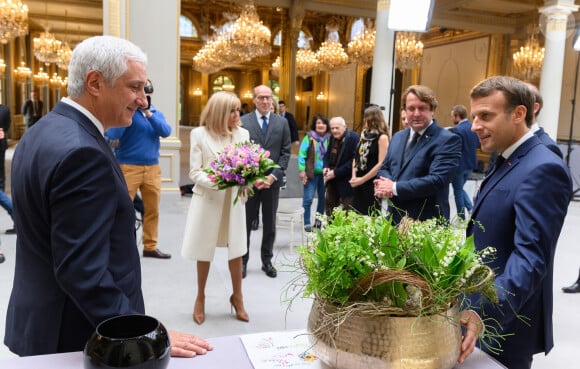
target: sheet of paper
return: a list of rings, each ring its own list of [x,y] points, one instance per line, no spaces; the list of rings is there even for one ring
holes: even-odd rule
[[[252,364],[255,369],[292,368],[322,369],[320,361],[316,356],[311,347],[306,330],[295,330],[297,331],[273,332],[266,332],[239,336],[240,337]]]

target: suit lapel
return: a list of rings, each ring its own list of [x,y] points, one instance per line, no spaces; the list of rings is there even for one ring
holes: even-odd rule
[[[78,123],[89,135],[93,136],[95,140],[104,153],[108,156],[111,161],[112,166],[114,170],[121,179],[124,184],[125,182],[125,178],[115,157],[113,151],[95,125],[91,122],[89,118],[72,106],[62,102],[58,102],[55,106],[52,111],[67,117]]]
[[[214,155],[216,157],[221,153],[224,151],[224,147],[222,146],[222,142],[217,138],[212,135],[204,128],[204,136],[210,150]]]
[[[506,159],[502,166],[493,171],[490,175],[483,180],[477,195],[475,203],[472,212],[472,218],[475,219],[480,206],[486,197],[501,181],[505,176],[517,167],[523,157],[528,153],[531,148],[540,143],[539,139],[533,135],[532,137],[519,146],[513,154],[510,157]]]
[[[437,126],[435,122],[429,126],[422,135],[415,145],[407,155],[406,160],[401,167],[406,167],[412,160],[415,155],[427,144],[429,140],[437,134]],[[406,136],[406,139],[404,140],[401,152],[401,161],[404,156],[404,151],[409,138],[410,132],[411,134],[411,130],[409,127],[409,132]]]

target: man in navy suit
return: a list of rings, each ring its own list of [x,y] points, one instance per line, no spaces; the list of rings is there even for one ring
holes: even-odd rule
[[[540,127],[536,120],[543,105],[543,99],[536,86],[532,84],[528,84],[533,93],[535,98],[534,111],[534,122],[531,128],[532,132],[540,139],[540,141],[561,158],[563,159],[563,154],[556,142]],[[580,293],[580,271],[579,276],[575,282],[569,286],[562,287],[562,291],[566,293]]]
[[[297,149],[300,143],[299,138],[298,126],[292,113],[286,112],[286,106],[284,101],[280,100],[278,103],[279,115],[286,119],[288,123],[291,137],[291,144],[295,145]]]
[[[468,306],[478,312],[490,331],[496,330],[505,335],[505,340],[500,340],[501,350],[500,354],[490,352],[486,345],[480,347],[510,369],[531,368],[533,354],[541,352],[548,353],[553,346],[552,314],[553,310],[553,268],[555,248],[567,211],[572,192],[572,184],[569,172],[561,158],[548,149],[531,130],[534,112],[534,95],[525,83],[512,77],[498,76],[486,79],[472,89],[471,96],[472,130],[478,135],[483,152],[499,152],[498,161],[493,171],[482,183],[473,208],[472,217],[475,221],[468,227],[468,234],[473,234],[475,245],[478,250],[491,246],[498,250],[490,265],[496,273],[495,283],[500,305],[492,305],[481,296],[468,295]],[[474,332],[467,331],[464,346],[475,342]]]
[[[68,97],[58,102],[54,109],[31,128],[20,141],[14,155],[12,169],[12,190],[17,238],[14,282],[7,311],[4,343],[15,353],[22,356],[80,351],[99,323],[113,316],[145,312],[141,284],[141,267],[135,237],[135,211],[122,173],[103,134],[110,127],[128,126],[135,111],[148,105],[143,88],[147,80],[145,54],[129,41],[109,36],[88,38],[74,48],[68,71]],[[172,355],[191,357],[212,348],[203,340],[195,336],[170,331]]]
[[[534,108],[533,123],[530,129],[540,140],[544,145],[561,158],[563,159],[563,154],[556,142],[546,133],[542,127],[540,127],[537,121],[537,118],[543,106],[543,99],[537,87],[533,84],[527,83],[534,97]]]
[[[277,269],[272,265],[273,247],[276,235],[275,221],[279,199],[279,193],[290,158],[291,152],[290,129],[286,119],[270,111],[273,99],[272,90],[267,86],[261,85],[254,88],[254,102],[256,110],[245,115],[241,118],[242,126],[249,131],[251,140],[270,152],[270,158],[280,166],[267,173],[267,181],[256,180],[254,195],[250,197],[246,203],[246,222],[248,251],[243,257],[242,277],[246,276],[249,257],[250,238],[252,222],[256,216],[260,206],[262,207],[262,218],[263,228],[261,248],[262,271],[268,276],[274,279],[277,275]]]
[[[402,217],[406,215],[416,220],[423,220],[435,217],[450,218],[449,196],[449,184],[458,167],[461,154],[461,138],[439,126],[433,118],[438,104],[433,92],[428,86],[414,85],[407,88],[402,97],[402,101],[409,127],[396,133],[389,146],[387,154],[375,181],[375,196],[385,199],[389,199],[388,212],[395,223],[399,223]]]
[[[452,184],[456,206],[458,216],[465,220],[466,211],[471,211],[473,206],[471,199],[464,189],[464,185],[469,178],[473,170],[477,169],[477,149],[479,146],[479,141],[477,135],[471,131],[471,123],[467,118],[467,110],[465,106],[461,105],[455,105],[450,112],[455,126],[451,131],[461,137],[462,146],[461,147],[461,157],[457,171],[452,180]]]

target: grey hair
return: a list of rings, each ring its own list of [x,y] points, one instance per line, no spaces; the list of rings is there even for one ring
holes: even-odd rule
[[[344,118],[339,116],[338,117],[334,117],[330,119],[330,123],[332,123],[334,121],[339,122],[337,123],[341,124],[341,125],[346,127],[346,122]]]
[[[126,62],[133,61],[147,64],[147,56],[138,46],[127,40],[111,36],[95,36],[84,40],[74,48],[70,62],[68,72],[68,83],[67,92],[70,97],[75,98],[80,98],[85,90],[86,76],[92,70],[96,70],[101,72],[105,80],[109,85],[113,85],[116,79],[125,73],[128,67]]]

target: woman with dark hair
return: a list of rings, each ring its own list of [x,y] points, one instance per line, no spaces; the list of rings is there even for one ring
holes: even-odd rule
[[[363,124],[364,123],[363,129],[353,162],[352,177],[349,182],[353,189],[353,201],[352,205],[355,210],[362,214],[369,214],[375,209],[380,211],[381,202],[374,195],[374,186],[373,182],[382,163],[386,155],[389,143],[388,126],[386,122],[382,110],[377,106],[370,106],[364,110]]]
[[[324,115],[315,115],[312,120],[309,133],[303,139],[300,145],[298,156],[298,167],[300,179],[304,186],[303,200],[305,231],[309,232],[312,230],[311,221],[311,207],[315,192],[318,194],[317,213],[324,214],[325,194],[324,179],[322,174],[323,166],[323,160],[328,147],[329,135],[329,121]],[[315,227],[320,227],[320,221],[316,219]]]

